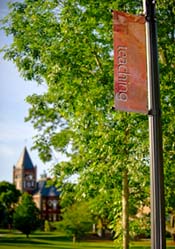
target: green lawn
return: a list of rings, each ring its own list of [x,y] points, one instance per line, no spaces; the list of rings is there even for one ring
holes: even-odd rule
[[[2,230],[0,230],[0,249],[18,249],[22,248],[27,249],[42,249],[57,249],[55,248],[64,249],[112,249],[116,248],[113,242],[111,241],[85,241],[77,242],[73,244],[73,242],[64,236],[55,232],[54,233],[50,233],[38,232],[31,235],[28,239],[23,235],[17,232],[9,232]],[[148,241],[138,241],[140,242],[135,242],[131,243],[131,248],[134,249],[150,249],[150,242]],[[168,241],[167,244],[168,244],[167,249],[175,249],[175,243],[174,246],[172,241]]]

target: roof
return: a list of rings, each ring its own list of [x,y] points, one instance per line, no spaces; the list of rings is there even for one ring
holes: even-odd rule
[[[40,180],[37,184],[37,189],[35,193],[34,192],[34,196],[35,194],[39,194],[44,197],[52,197],[50,196],[56,197],[60,195],[60,193],[56,188],[56,187],[52,185],[53,186],[47,186],[47,181],[45,180]]]
[[[28,152],[26,147],[25,146],[22,152],[18,161],[17,160],[16,168],[27,169],[33,169],[34,167]]]

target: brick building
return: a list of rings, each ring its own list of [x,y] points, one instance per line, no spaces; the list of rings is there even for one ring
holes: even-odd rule
[[[60,210],[59,201],[60,193],[56,188],[55,186],[50,186],[47,185],[48,179],[46,174],[41,175],[41,180],[37,181],[37,167],[33,165],[32,161],[26,147],[25,147],[22,152],[16,164],[13,168],[13,182],[16,186],[16,188],[20,190],[22,193],[27,192],[33,196],[33,199],[36,204],[36,206],[40,209],[42,218],[46,220],[52,221],[56,221],[60,219]]]

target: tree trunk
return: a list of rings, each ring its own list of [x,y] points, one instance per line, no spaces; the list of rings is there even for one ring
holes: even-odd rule
[[[77,242],[76,241],[76,235],[74,233],[73,238],[73,243]]]
[[[105,229],[103,223],[103,221],[100,217],[98,223],[98,229],[97,233],[100,238],[104,238],[105,236]]]
[[[172,234],[172,237],[174,243],[175,241],[175,234]]]
[[[129,170],[125,169],[123,175],[122,199],[122,203],[123,217],[122,226],[123,224],[123,249],[129,249],[129,212],[128,208],[129,206],[128,202],[129,198],[129,194],[128,177],[128,171]]]

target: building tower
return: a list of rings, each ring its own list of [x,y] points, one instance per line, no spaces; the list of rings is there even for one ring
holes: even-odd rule
[[[26,147],[24,147],[19,159],[16,164],[13,168],[13,182],[16,186],[16,188],[20,190],[22,193],[25,192],[32,194],[33,192],[36,188],[36,167],[34,167]]]

